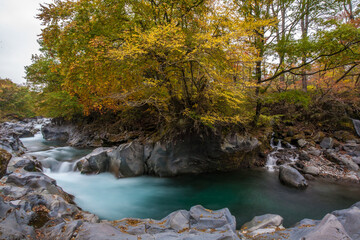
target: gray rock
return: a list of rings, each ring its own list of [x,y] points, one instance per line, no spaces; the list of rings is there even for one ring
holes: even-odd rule
[[[231,215],[230,211],[227,208],[215,211],[209,210],[199,205],[198,205],[191,208],[189,214],[190,212],[190,227],[195,228],[201,230],[207,229],[226,230],[231,230],[235,233],[236,223],[235,217]]]
[[[321,141],[320,146],[324,149],[329,149],[333,148],[334,142],[334,140],[330,137],[326,137]]]
[[[299,139],[297,142],[297,145],[301,148],[305,147],[308,143],[307,141],[303,139]]]
[[[320,173],[320,169],[314,166],[305,166],[302,171],[306,174],[309,174],[314,176],[318,176]]]
[[[310,147],[307,151],[308,153],[314,156],[320,156],[321,155],[321,151],[317,149],[314,147]]]
[[[330,214],[327,214],[317,226],[310,232],[304,235],[302,239],[311,240],[340,240],[338,239],[347,240],[351,240],[351,239],[347,233],[343,226],[334,215]]]
[[[129,177],[140,176],[144,174],[146,170],[145,161],[151,153],[151,146],[148,145],[146,149],[143,144],[138,142],[134,141],[133,142],[121,145],[116,149],[110,153],[110,171],[116,175],[114,176],[121,177]]]
[[[353,162],[359,165],[360,165],[360,157],[352,157]]]
[[[249,233],[255,232],[254,235],[261,233],[256,230],[263,229],[261,230],[267,229],[267,232],[274,232],[276,228],[281,227],[282,227],[283,218],[279,215],[271,214],[266,214],[259,216],[255,216],[251,221],[244,224],[241,228],[242,231]],[[265,233],[265,230],[260,232]]]
[[[257,139],[246,136],[241,136],[234,134],[227,137],[222,141],[219,136],[210,136],[206,137],[197,135],[184,137],[180,140],[171,142],[159,142],[155,143],[151,155],[146,162],[148,173],[164,177],[174,176],[182,174],[191,174],[224,170],[233,170],[242,167],[256,166],[256,162],[260,159],[259,152],[260,143]]]
[[[110,161],[109,152],[113,151],[113,148],[105,148],[101,147],[94,150],[89,154],[79,160],[76,164],[77,169],[78,169],[83,173],[87,174],[94,173],[98,173],[105,172],[109,170]]]
[[[335,152],[331,150],[326,150],[325,152],[324,150],[324,155],[329,161],[345,166],[351,170],[357,171],[359,170],[359,166],[355,163],[349,155],[343,155]]]
[[[331,213],[335,216],[336,216],[339,221],[343,226],[349,236],[353,239],[360,239],[360,209],[355,206],[351,206],[353,207],[346,209],[342,210],[338,210]],[[359,202],[358,205],[360,206]]]
[[[180,210],[173,213],[168,216],[170,218],[169,223],[171,228],[178,232],[181,231],[185,230],[190,228],[190,215],[188,211]]]
[[[299,160],[306,161],[310,161],[311,159],[309,155],[306,153],[308,152],[302,151],[299,153]]]
[[[280,165],[279,177],[280,181],[284,184],[292,187],[301,188],[299,189],[306,188],[308,185],[306,179],[295,169],[289,166],[282,165],[281,167]]]
[[[50,124],[49,124],[42,126],[41,131],[42,134],[45,139],[49,141],[61,141],[65,142],[69,140],[69,132],[71,131],[68,126],[58,126]]]

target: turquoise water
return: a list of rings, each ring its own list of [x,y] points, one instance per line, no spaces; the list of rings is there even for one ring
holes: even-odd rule
[[[229,173],[207,174],[192,176],[184,176],[173,178],[159,178],[146,176],[133,178],[115,179],[111,174],[83,175],[78,172],[69,172],[69,168],[56,168],[46,170],[48,175],[57,180],[58,185],[75,196],[75,202],[83,209],[96,214],[103,219],[113,220],[127,217],[160,219],[172,212],[179,209],[188,209],[194,205],[200,204],[210,209],[217,209],[228,207],[237,220],[238,227],[250,220],[255,216],[270,213],[278,214],[284,217],[284,226],[290,226],[304,218],[321,219],[325,214],[334,210],[346,208],[360,200],[360,186],[329,183],[317,181],[312,181],[306,190],[299,190],[283,186],[278,180],[278,173],[268,171],[264,169],[252,170],[248,169]],[[33,152],[29,153],[45,161],[51,159],[61,165],[65,161],[67,165],[90,151],[62,146],[58,148],[53,148],[55,143],[50,144],[41,138],[28,138],[24,143],[27,147],[32,146]],[[58,169],[67,169],[64,173]]]

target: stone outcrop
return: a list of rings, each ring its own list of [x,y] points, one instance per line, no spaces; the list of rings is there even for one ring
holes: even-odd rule
[[[97,173],[109,171],[118,177],[129,177],[138,176],[146,174],[164,177],[174,176],[184,174],[194,174],[206,172],[233,170],[242,167],[246,167],[255,165],[257,161],[261,160],[259,153],[260,144],[257,139],[245,136],[234,135],[230,135],[223,140],[215,137],[204,140],[197,136],[187,137],[180,141],[170,142],[142,143],[138,141],[133,141],[129,143],[123,144],[116,148],[97,148],[90,154],[79,160],[77,164],[78,169],[83,173]]]

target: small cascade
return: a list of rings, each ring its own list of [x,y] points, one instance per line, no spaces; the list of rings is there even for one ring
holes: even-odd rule
[[[61,162],[57,172],[61,173],[68,172],[73,172],[75,170],[76,162],[62,162],[62,164]]]
[[[276,163],[278,159],[276,156],[276,152],[277,153],[284,148],[282,146],[281,140],[278,140],[278,142],[276,146],[274,143],[274,137],[272,137],[270,141],[270,145],[273,150],[272,152],[268,154],[267,159],[266,165],[265,167],[270,171],[274,171],[276,166]]]
[[[266,163],[265,168],[269,170],[270,171],[275,171],[275,170],[277,166],[277,161],[280,160],[280,156],[286,154],[288,155],[287,160],[287,161],[291,162],[295,162],[297,161],[299,156],[298,155],[294,150],[297,148],[289,143],[285,143],[286,148],[283,147],[283,144],[280,138],[275,146],[274,141],[274,137],[272,137],[270,141],[270,145],[272,149],[272,151],[268,154]]]

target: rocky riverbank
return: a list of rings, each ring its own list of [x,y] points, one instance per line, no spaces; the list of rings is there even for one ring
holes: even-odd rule
[[[201,206],[195,206],[189,210],[179,210],[170,214],[161,220],[145,219],[134,219],[130,218],[114,221],[101,220],[95,215],[80,209],[73,201],[73,196],[69,195],[56,185],[56,181],[42,173],[40,163],[24,156],[12,158],[8,166],[7,173],[0,181],[0,210],[2,218],[0,220],[0,239],[99,239],[190,239],[278,239],[360,239],[360,231],[358,227],[360,223],[360,202],[347,209],[336,211],[326,215],[322,220],[316,220],[304,219],[293,227],[286,229],[282,226],[283,218],[278,215],[269,214],[256,217],[251,221],[243,225],[239,231],[235,229],[236,221],[227,208],[215,211],[206,209]]]
[[[186,135],[170,141],[156,141],[146,138],[140,138],[110,147],[101,147],[96,149],[90,154],[79,161],[76,167],[83,173],[90,173],[111,172],[117,177],[130,177],[144,175],[153,175],[163,177],[167,177],[185,174],[193,174],[220,171],[230,171],[245,167],[263,166],[266,160],[265,155],[262,150],[266,147],[257,139],[247,134],[240,135],[238,134],[227,134],[226,136],[216,135],[212,133],[207,135]],[[42,127],[42,132],[45,139],[66,141],[70,145],[74,146],[91,147],[98,146],[97,142],[93,139],[98,139],[102,144],[110,142],[109,133],[96,134],[99,137],[94,137],[95,133],[89,134],[84,133],[74,125],[66,125],[49,124]],[[119,135],[117,139],[124,135]]]
[[[188,210],[179,210],[160,220],[146,219],[124,219],[116,221],[102,221],[95,215],[80,209],[73,201],[73,197],[62,190],[55,181],[44,174],[41,162],[27,155],[16,157],[22,153],[17,151],[18,147],[9,144],[13,156],[10,161],[10,155],[2,149],[2,165],[7,165],[6,174],[0,179],[0,209],[2,218],[0,220],[0,239],[305,239],[359,239],[360,211],[360,202],[347,209],[333,212],[327,215],[321,220],[304,219],[291,228],[285,229],[282,225],[282,216],[269,214],[257,217],[242,226],[240,230],[235,229],[236,221],[227,208],[215,211],[196,206]],[[231,162],[241,156],[245,159],[250,156],[256,159],[262,155],[260,148],[261,143],[253,137],[234,134],[226,136],[222,141],[207,138],[209,145],[201,146],[203,142],[190,139],[174,143],[145,143],[137,140],[111,147],[98,148],[77,162],[76,167],[84,173],[96,173],[109,171],[119,178],[149,174],[164,176],[210,171],[227,170],[224,166],[218,167],[225,163],[232,167]],[[314,176],[321,177],[337,177],[344,180],[358,181],[358,170],[345,155],[350,156],[354,163],[360,143],[356,139],[331,145],[333,138],[324,136],[318,143],[313,144],[307,139],[305,145],[294,148],[283,140],[281,144],[282,148],[276,150],[277,164],[281,165],[279,177],[281,181],[288,185],[303,188],[307,185],[305,178],[310,179]],[[14,138],[22,146],[19,136],[21,131],[16,131],[6,123],[1,139]],[[214,162],[215,157],[227,157],[232,160],[228,162]],[[208,168],[201,169],[196,165],[191,165],[193,161],[198,164],[202,164]],[[31,124],[26,123],[19,126],[34,126],[38,121]]]

